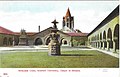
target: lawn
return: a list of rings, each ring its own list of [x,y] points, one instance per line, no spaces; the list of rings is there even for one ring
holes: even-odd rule
[[[105,68],[103,67],[108,68],[118,68],[119,66],[119,59],[105,54],[94,50],[90,51],[89,49],[89,51],[85,51],[81,50],[82,51],[64,51],[60,52],[63,54],[60,56],[48,56],[48,53],[46,52],[18,52],[6,53],[2,53],[0,56],[1,56],[1,60],[0,67],[3,68]]]

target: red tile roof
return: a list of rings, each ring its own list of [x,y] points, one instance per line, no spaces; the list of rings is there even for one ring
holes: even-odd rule
[[[68,35],[73,36],[87,36],[89,34],[87,33],[67,33]]]
[[[0,27],[0,33],[3,34],[9,34],[16,35],[20,35],[20,32],[14,32],[5,28],[1,26]],[[27,35],[33,35],[38,32],[27,32]]]
[[[15,33],[1,26],[0,27],[0,33],[3,34],[12,34],[13,35]]]
[[[38,32],[27,32],[27,35],[33,35],[37,33]],[[20,32],[15,32],[14,31],[15,35],[20,35]]]

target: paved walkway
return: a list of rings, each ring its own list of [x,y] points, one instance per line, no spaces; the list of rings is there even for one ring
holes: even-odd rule
[[[114,57],[119,58],[120,56],[118,53],[114,53],[110,51],[98,49],[97,48],[89,47],[95,50],[97,50],[106,54],[108,54]]]
[[[42,46],[21,46],[7,47],[0,47],[0,53],[4,53],[17,52],[23,52],[21,51],[26,52],[48,52],[49,50],[48,51],[48,46],[43,45],[45,46],[40,45]],[[67,51],[80,50],[87,50],[85,51],[90,50],[97,50],[106,54],[108,54],[115,57],[119,58],[119,54],[118,53],[114,53],[109,51],[102,50],[94,48],[82,47],[74,47],[66,46],[62,46],[61,49],[61,51]]]

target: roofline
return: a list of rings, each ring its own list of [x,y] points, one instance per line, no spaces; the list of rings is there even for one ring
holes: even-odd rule
[[[1,34],[3,34],[14,35],[14,32],[4,27],[0,26],[1,28],[10,32],[11,33],[0,33]]]
[[[16,34],[12,34],[0,33],[0,34],[7,35],[13,35],[14,36]]]
[[[85,37],[88,36],[89,33],[83,33],[81,34],[87,34],[83,36],[83,35],[81,37]],[[67,33],[69,36],[74,37],[79,37],[81,36],[75,36],[77,35],[73,36],[75,35],[69,35],[71,34]],[[79,33],[78,32],[78,34],[79,34]]]
[[[95,28],[93,28],[95,29],[91,31],[88,35],[88,36],[92,34],[92,33],[97,31],[98,29],[102,27],[114,18],[118,16],[119,14],[119,4],[106,18]]]
[[[62,30],[58,30],[58,32],[60,32],[66,35],[70,36],[70,35],[66,33],[61,31]]]
[[[47,30],[48,29],[53,29],[53,27],[49,27],[41,31],[34,34],[33,35],[33,36],[43,32]]]

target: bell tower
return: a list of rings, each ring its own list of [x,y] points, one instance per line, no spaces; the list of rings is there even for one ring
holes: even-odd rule
[[[63,18],[63,22],[61,23],[63,23],[62,26],[62,30],[65,32],[73,32],[74,30],[74,19],[73,15],[72,17],[69,9],[68,7],[66,14]]]

